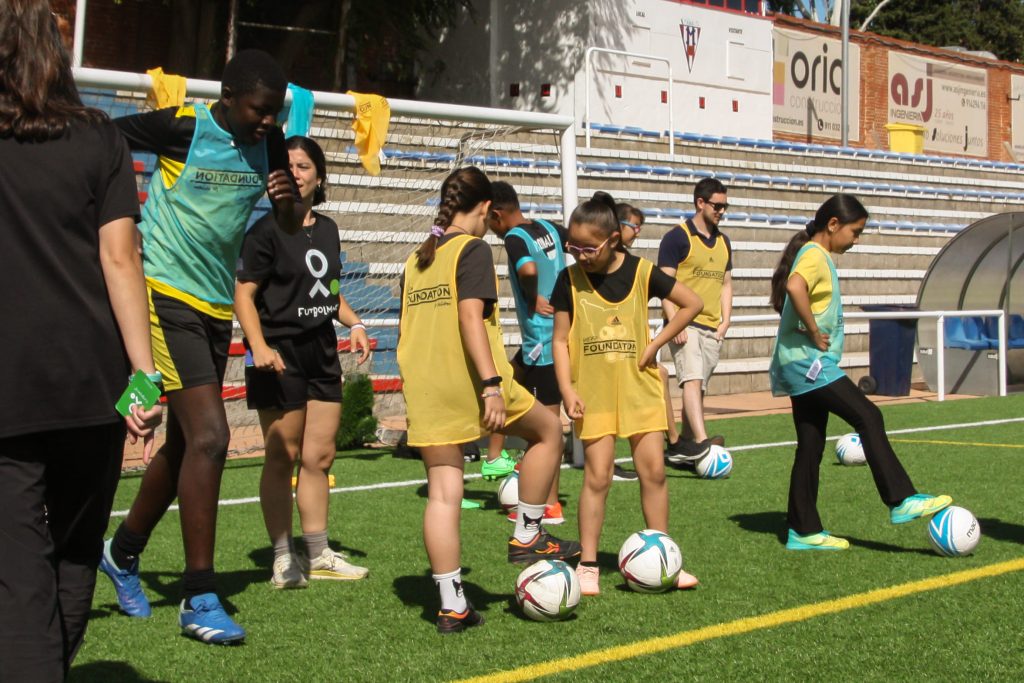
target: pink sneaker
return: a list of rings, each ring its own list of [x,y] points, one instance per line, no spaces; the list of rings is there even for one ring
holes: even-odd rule
[[[600,594],[599,579],[599,567],[590,567],[580,564],[576,569],[576,574],[580,584],[581,591],[581,595],[594,596]]]
[[[694,576],[683,570],[680,570],[677,582],[677,588],[683,590],[695,588],[699,584],[699,580]]]

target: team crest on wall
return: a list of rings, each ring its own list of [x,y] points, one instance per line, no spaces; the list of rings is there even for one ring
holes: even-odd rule
[[[689,72],[692,73],[693,64],[696,54],[697,47],[701,30],[699,26],[682,23],[679,26],[684,47],[684,52]]]

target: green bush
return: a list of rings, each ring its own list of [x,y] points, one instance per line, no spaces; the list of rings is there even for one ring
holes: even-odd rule
[[[374,440],[377,427],[377,420],[373,415],[374,399],[372,381],[367,374],[353,374],[344,379],[342,413],[336,440],[336,446],[338,450],[361,448],[363,444]]]

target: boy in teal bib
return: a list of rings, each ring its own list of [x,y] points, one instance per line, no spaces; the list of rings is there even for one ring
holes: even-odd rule
[[[274,120],[284,101],[287,79],[272,57],[258,49],[239,52],[224,68],[221,98],[211,107],[199,104],[125,117],[116,122],[133,149],[158,153],[158,169],[152,179],[140,229],[143,236],[143,265],[149,292],[154,361],[163,377],[168,406],[167,439],[149,465],[129,514],[105,546],[100,568],[113,581],[120,607],[128,616],[147,617],[151,609],[139,582],[139,556],[170,503],[178,498],[185,555],[184,590],[178,621],[184,634],[209,644],[243,641],[246,632],[225,613],[216,592],[213,558],[219,487],[230,434],[220,393],[232,334],[234,271],[245,229],[257,201],[267,191],[279,226],[290,234],[300,229],[303,211],[290,173],[282,133]]]

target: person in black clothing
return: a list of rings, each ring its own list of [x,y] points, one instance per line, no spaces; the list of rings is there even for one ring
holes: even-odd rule
[[[128,147],[104,113],[82,106],[49,3],[42,0],[8,0],[0,4],[0,233],[5,247],[0,252],[0,355],[0,556],[0,679],[8,683],[64,681],[86,630],[102,544],[120,472],[126,428],[132,442],[142,436],[147,457],[153,446],[153,429],[163,417],[159,404],[121,419],[114,407],[133,370],[140,369],[158,381],[151,353],[145,288],[136,227],[140,207]]]
[[[264,518],[274,551],[272,585],[277,588],[305,587],[308,579],[364,579],[368,570],[349,563],[345,555],[328,547],[327,529],[329,497],[328,474],[336,453],[335,440],[341,414],[341,372],[337,349],[337,337],[332,320],[336,318],[350,330],[351,351],[360,353],[359,364],[368,360],[370,349],[365,327],[339,291],[341,270],[338,225],[312,208],[325,200],[326,161],[322,149],[310,138],[295,136],[287,140],[291,174],[295,178],[306,214],[301,232],[289,236],[279,229],[270,213],[252,226],[244,241],[235,290],[235,312],[245,334],[247,347],[246,378],[248,406],[258,411],[265,442],[265,461],[259,490]],[[292,549],[292,508],[291,477],[299,461],[296,498],[308,559],[303,563]]]

